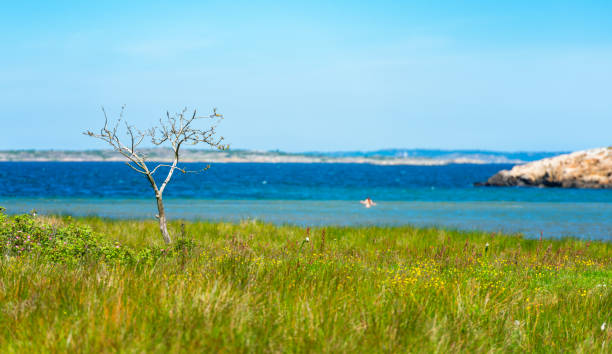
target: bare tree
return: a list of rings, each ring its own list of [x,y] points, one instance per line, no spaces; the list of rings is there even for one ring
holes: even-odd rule
[[[113,124],[109,125],[109,121],[106,111],[102,108],[106,122],[98,134],[88,130],[83,134],[100,139],[111,145],[113,149],[128,159],[126,164],[139,173],[144,175],[154,190],[157,203],[159,228],[166,244],[173,242],[167,229],[167,221],[162,196],[176,169],[183,173],[195,173],[205,171],[209,166],[201,170],[189,170],[179,167],[180,154],[181,148],[185,145],[195,145],[203,143],[220,150],[226,150],[228,146],[222,144],[224,138],[216,136],[216,128],[223,116],[214,109],[212,114],[208,116],[198,116],[196,110],[189,114],[186,108],[179,113],[173,114],[166,112],[166,118],[158,120],[160,124],[143,132],[128,124],[123,118],[124,107],[122,107],[119,119]],[[160,163],[150,167],[147,155],[143,152],[138,150],[138,146],[146,139],[150,139],[151,143],[157,146],[169,145],[173,153],[172,164]],[[160,168],[167,169],[167,174],[159,186],[153,176]],[[198,120],[208,119],[212,121],[205,129],[195,127]],[[125,127],[125,138],[120,137],[119,129],[123,123]],[[125,144],[120,139],[125,139]]]

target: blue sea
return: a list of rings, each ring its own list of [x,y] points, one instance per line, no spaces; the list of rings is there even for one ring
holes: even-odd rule
[[[317,225],[402,225],[439,226],[447,228],[496,232],[521,233],[528,237],[557,237],[572,236],[581,238],[612,240],[612,190],[474,187],[473,182],[483,181],[501,169],[512,168],[510,164],[458,164],[439,166],[382,166],[365,164],[217,163],[201,175],[176,173],[164,195],[169,218],[237,221],[253,219],[280,224]],[[11,213],[21,213],[35,209],[42,213],[80,216],[93,215],[114,218],[151,218],[157,213],[153,193],[145,178],[121,162],[0,162],[0,204]],[[370,196],[378,204],[367,210],[358,201]],[[205,164],[183,164],[190,169],[202,169]],[[157,178],[161,179],[166,171],[159,171]]]

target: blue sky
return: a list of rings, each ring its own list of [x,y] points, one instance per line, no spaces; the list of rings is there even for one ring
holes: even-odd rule
[[[125,103],[127,120],[140,127],[150,127],[166,110],[175,111],[185,106],[207,111],[216,106],[226,116],[220,130],[234,148],[277,149],[289,151],[324,150],[370,150],[384,148],[419,148],[521,150],[569,150],[612,145],[612,1],[510,1],[503,3],[490,1],[356,2],[256,2],[252,1],[186,2],[81,2],[51,1],[3,4],[0,13],[0,149],[66,149],[105,148],[103,144],[79,134],[84,130],[99,127],[103,121],[100,106],[115,114]]]

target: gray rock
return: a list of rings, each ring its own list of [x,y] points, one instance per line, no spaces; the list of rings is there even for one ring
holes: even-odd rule
[[[544,159],[513,167],[511,170],[503,170],[492,176],[484,183],[477,185],[494,186],[528,186],[574,188],[612,188],[612,147],[586,150]]]

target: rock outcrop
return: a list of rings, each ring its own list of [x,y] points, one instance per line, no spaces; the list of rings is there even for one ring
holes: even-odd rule
[[[544,159],[513,167],[511,170],[502,170],[480,185],[491,186],[529,186],[575,188],[612,188],[612,147],[586,150]]]

